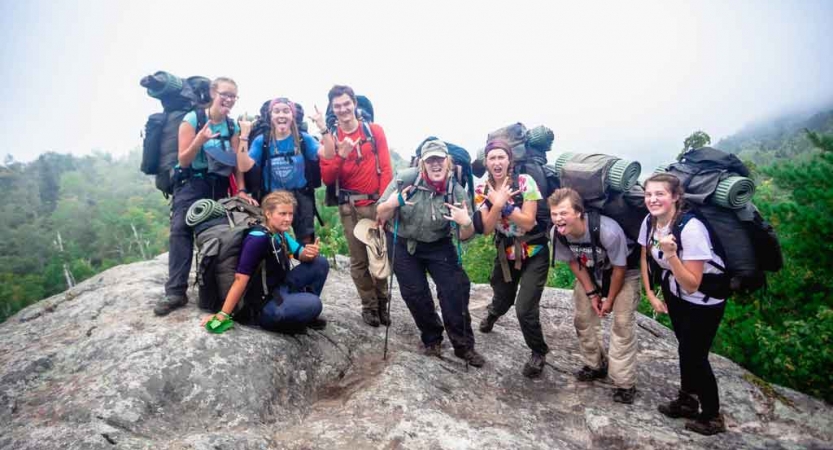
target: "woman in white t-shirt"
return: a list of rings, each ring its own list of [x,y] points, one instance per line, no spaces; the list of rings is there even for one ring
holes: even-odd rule
[[[719,399],[716,379],[707,357],[725,310],[725,299],[706,295],[700,291],[705,274],[722,274],[723,262],[712,247],[709,233],[704,223],[683,209],[683,189],[677,177],[665,173],[653,175],[645,183],[645,203],[649,213],[642,225],[638,241],[642,247],[641,264],[642,280],[649,300],[655,311],[668,313],[679,344],[678,348],[681,377],[681,387],[677,398],[658,407],[660,412],[672,418],[686,417],[693,420],[686,423],[686,428],[701,434],[712,435],[726,430],[723,418],[719,411]],[[664,302],[658,298],[652,289],[651,277],[660,279]],[[649,253],[654,266],[649,269]]]

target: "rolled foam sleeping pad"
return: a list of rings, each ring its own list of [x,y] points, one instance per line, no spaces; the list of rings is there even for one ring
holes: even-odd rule
[[[210,199],[200,199],[193,203],[189,208],[186,215],[186,224],[191,227],[193,227],[207,220],[223,216],[226,214],[225,208],[219,203]]]
[[[736,209],[741,208],[751,201],[754,195],[756,187],[753,181],[747,177],[737,176],[731,176],[719,182],[715,191],[711,199],[711,203],[727,208]]]
[[[554,134],[552,130],[545,126],[541,125],[531,129],[527,133],[527,143],[530,147],[545,151],[545,152],[550,150],[554,139]]]
[[[749,178],[735,175],[727,178],[719,182],[713,194],[708,201],[712,204],[726,208],[735,209],[739,209],[745,207],[753,198],[756,188],[754,182]],[[656,168],[653,173],[655,174],[667,172],[667,165]]]
[[[639,162],[621,159],[617,159],[608,172],[605,182],[609,188],[619,192],[626,192],[638,183],[638,179],[641,173],[641,166]],[[562,168],[578,154],[566,152],[560,155],[556,160],[554,164],[556,173],[560,174]]]
[[[161,71],[157,71],[152,77],[154,80],[154,87],[147,87],[147,94],[154,98],[160,99],[167,95],[179,92],[183,86],[183,80],[180,78],[167,72]]]

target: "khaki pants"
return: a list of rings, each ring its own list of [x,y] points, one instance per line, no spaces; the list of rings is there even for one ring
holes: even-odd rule
[[[636,374],[637,344],[635,326],[635,316],[640,297],[640,275],[638,271],[627,271],[622,288],[615,300],[612,311],[613,319],[610,340],[609,352],[605,352],[602,343],[601,319],[595,313],[582,285],[577,280],[574,288],[573,297],[575,308],[574,322],[578,338],[581,353],[586,365],[594,369],[599,369],[607,359],[609,364],[608,374],[616,386],[620,388],[634,387],[636,383]]]
[[[366,246],[354,237],[354,228],[357,222],[364,218],[375,220],[376,216],[376,206],[372,205],[354,208],[349,204],[339,205],[340,220],[343,226],[350,256],[350,263],[351,275],[361,300],[363,310],[377,310],[387,302],[387,296],[388,280],[375,280],[368,271],[369,264]]]

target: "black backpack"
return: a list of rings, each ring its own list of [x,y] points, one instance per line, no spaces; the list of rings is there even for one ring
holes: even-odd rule
[[[143,153],[140,170],[147,175],[155,175],[155,184],[167,199],[173,192],[173,169],[178,161],[178,138],[179,128],[185,115],[194,109],[197,115],[197,133],[201,130],[207,121],[204,107],[210,103],[210,80],[204,77],[194,76],[183,80],[169,73],[160,71],[141,79],[140,85],[146,88],[149,95],[162,103],[163,111],[149,115],[143,134]],[[235,129],[233,121],[227,117],[227,125],[230,131]],[[231,137],[223,137],[226,142]]]
[[[732,293],[751,293],[766,285],[766,272],[778,272],[783,266],[783,257],[779,240],[774,229],[761,215],[752,202],[747,202],[741,207],[732,209],[721,206],[714,199],[728,180],[737,176],[746,177],[750,172],[736,156],[710,147],[688,151],[679,162],[669,165],[665,170],[681,179],[686,191],[688,213],[682,214],[677,224],[672,228],[680,248],[679,232],[691,217],[697,217],[708,229],[712,246],[725,263],[725,272],[722,281],[713,276],[708,285],[701,286],[700,292],[715,298],[725,298]]]

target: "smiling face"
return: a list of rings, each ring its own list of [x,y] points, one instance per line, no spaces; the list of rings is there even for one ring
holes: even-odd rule
[[[499,181],[506,177],[508,173],[510,164],[511,162],[508,153],[503,149],[497,148],[489,151],[486,157],[485,163],[488,171],[495,181]]]
[[[274,131],[280,135],[285,135],[291,132],[291,125],[294,119],[293,113],[290,105],[283,103],[275,103],[270,110],[271,123]]]
[[[448,163],[446,157],[438,156],[431,156],[423,160],[425,173],[430,181],[437,183],[444,181],[448,174]]]
[[[551,219],[558,233],[562,235],[569,235],[573,237],[579,238],[583,236],[585,232],[585,223],[582,214],[575,210],[570,199],[566,198],[550,209]]]
[[[666,218],[673,217],[676,212],[676,202],[679,200],[678,196],[673,194],[668,183],[656,181],[648,181],[645,186],[645,194],[644,198],[645,204],[650,214],[655,217],[662,218]]]
[[[229,115],[237,100],[237,88],[235,84],[226,81],[222,81],[217,84],[216,89],[212,89],[212,109],[225,116]]]
[[[265,213],[267,226],[271,231],[276,233],[280,232],[280,233],[288,231],[291,227],[294,215],[294,206],[290,203],[278,203],[272,210]]]
[[[352,99],[348,94],[343,94],[332,99],[332,105],[333,111],[337,118],[340,124],[348,124],[355,120],[356,120],[355,113],[355,104]]]

